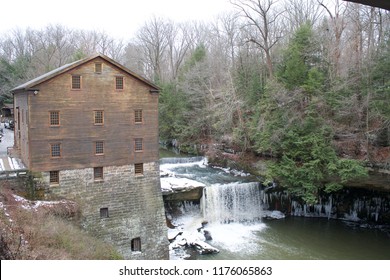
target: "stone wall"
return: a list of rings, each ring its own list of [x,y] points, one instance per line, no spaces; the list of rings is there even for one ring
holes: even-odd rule
[[[168,243],[164,209],[160,186],[159,169],[159,162],[144,163],[144,170],[143,175],[134,175],[134,165],[104,167],[104,176],[102,181],[95,181],[92,168],[59,171],[60,183],[56,185],[49,185],[49,172],[43,172],[40,180],[48,186],[47,195],[75,200],[80,206],[82,213],[82,225],[90,232],[106,241],[115,245],[120,253],[127,259],[168,259]],[[132,240],[140,238],[141,244],[141,251],[132,249]],[[104,207],[108,210],[108,217],[101,217],[101,212]]]

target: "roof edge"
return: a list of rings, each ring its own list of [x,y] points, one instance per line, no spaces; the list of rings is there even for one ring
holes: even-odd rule
[[[34,87],[51,79],[68,71],[95,59],[99,57],[104,60],[125,72],[132,76],[138,80],[148,85],[157,91],[161,91],[161,88],[152,82],[145,78],[105,55],[99,53],[92,56],[87,57],[83,59],[72,62],[64,65],[46,73],[31,80],[12,89],[11,88],[11,93],[15,94],[16,93],[28,91],[32,91],[36,90]]]

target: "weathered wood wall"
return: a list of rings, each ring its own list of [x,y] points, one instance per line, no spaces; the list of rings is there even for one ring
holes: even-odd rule
[[[33,171],[63,170],[90,167],[123,165],[135,163],[150,162],[158,160],[158,95],[150,93],[151,86],[146,84],[108,62],[98,57],[93,60],[58,76],[40,85],[38,94],[29,93],[29,103],[30,162],[28,168]],[[60,127],[51,127],[49,123],[49,111],[60,111]],[[51,158],[50,147],[51,143],[61,143],[61,158]],[[71,90],[71,75],[81,75],[81,90]],[[94,110],[104,110],[104,125],[98,125],[94,124]],[[143,109],[143,124],[134,124],[134,113],[136,109]],[[115,77],[119,75],[124,76],[124,90],[115,90]],[[134,138],[143,138],[143,152],[134,152]],[[95,141],[104,141],[104,155],[95,155]],[[102,74],[95,73],[95,64],[98,60],[103,63]]]
[[[21,151],[21,157],[23,162],[27,165],[30,159],[29,156],[28,126],[29,116],[29,112],[28,103],[29,93],[20,93],[14,105],[14,132],[15,130],[14,137],[14,146],[19,147]]]

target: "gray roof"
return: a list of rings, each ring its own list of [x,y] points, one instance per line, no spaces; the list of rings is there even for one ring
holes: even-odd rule
[[[120,64],[110,58],[102,54],[98,54],[93,56],[70,63],[67,64],[53,70],[31,80],[12,89],[11,92],[15,93],[21,91],[34,90],[34,87],[48,80],[74,68],[89,61],[99,57],[126,72],[135,78],[157,90],[161,90],[159,87],[148,80],[137,74]]]

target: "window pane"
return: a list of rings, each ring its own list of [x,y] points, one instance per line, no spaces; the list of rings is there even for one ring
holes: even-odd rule
[[[122,81],[124,81],[123,77],[116,77],[116,89],[119,90],[123,89],[124,87],[124,82]]]
[[[59,182],[59,171],[50,171],[50,184],[58,184]]]
[[[54,157],[60,157],[61,155],[61,153],[60,144],[52,144],[51,147],[51,156]]]
[[[143,119],[142,118],[142,110],[135,110],[135,123],[142,123]]]
[[[104,145],[103,141],[99,141],[95,142],[95,154],[99,155],[100,154],[104,154]]]
[[[136,139],[135,140],[135,151],[142,151],[143,149],[143,140],[142,138],[138,138]]]
[[[52,111],[54,112],[50,112],[50,125],[52,126],[56,126],[60,125],[60,113],[57,111]]]
[[[102,111],[95,111],[94,114],[94,120],[95,124],[103,124],[104,122],[104,112]]]
[[[81,76],[77,75],[72,75],[72,89],[81,89]]]

